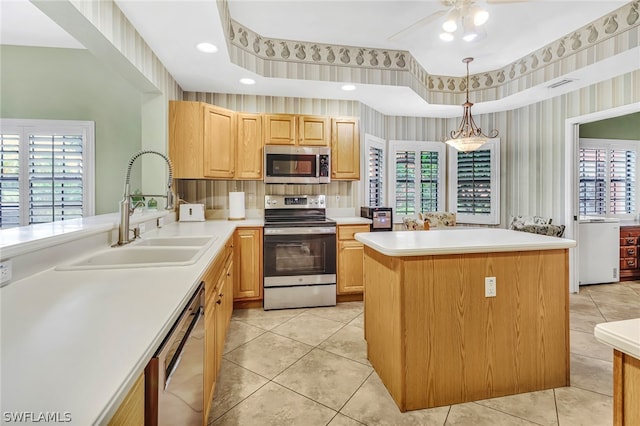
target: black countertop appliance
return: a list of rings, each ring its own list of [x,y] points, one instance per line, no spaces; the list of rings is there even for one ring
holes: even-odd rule
[[[361,217],[367,218],[373,221],[370,227],[370,231],[392,231],[393,227],[393,221],[392,208],[388,207],[361,207]]]

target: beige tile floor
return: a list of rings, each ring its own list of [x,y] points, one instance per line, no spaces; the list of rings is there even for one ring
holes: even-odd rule
[[[640,317],[640,281],[582,287],[580,293],[570,295],[571,381],[572,386],[443,407],[401,413],[367,360],[363,329],[363,306],[361,302],[342,303],[335,307],[274,311],[254,310],[235,310],[229,331],[209,424],[214,425],[300,425],[304,426],[323,425],[339,426],[356,425],[519,425],[604,426],[612,424],[612,349],[595,341],[592,327],[601,322]]]

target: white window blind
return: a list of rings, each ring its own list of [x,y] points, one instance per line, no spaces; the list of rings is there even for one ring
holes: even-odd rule
[[[19,153],[20,139],[20,134],[0,134],[0,228],[6,228],[19,226],[21,221],[20,217],[19,202],[20,194],[19,180],[20,170],[19,165],[20,157]]]
[[[386,156],[384,140],[369,135],[365,135],[365,147],[366,151],[365,160],[365,169],[367,172],[365,178],[365,187],[364,191],[365,195],[364,206],[378,207],[385,206],[385,181],[386,177],[385,168],[385,161]]]
[[[579,211],[581,215],[633,216],[637,210],[636,197],[637,182],[636,177],[636,159],[637,153],[636,146],[626,141],[595,140],[581,139],[579,153]]]
[[[0,136],[2,141],[2,169],[0,175],[0,227],[4,228],[71,219],[93,214],[93,123],[50,120],[2,120]]]
[[[499,139],[492,139],[476,151],[468,152],[460,152],[452,149],[451,153],[450,170],[451,181],[450,194],[450,210],[456,212],[457,221],[461,223],[490,224],[499,224]]]
[[[82,134],[51,135],[47,134],[29,134],[29,224],[41,223],[74,218],[83,217],[83,138]]]
[[[404,216],[416,216],[421,212],[442,211],[444,207],[445,155],[445,145],[438,142],[415,142],[391,141],[391,162],[393,169],[392,186],[393,205],[396,221],[401,221]]]

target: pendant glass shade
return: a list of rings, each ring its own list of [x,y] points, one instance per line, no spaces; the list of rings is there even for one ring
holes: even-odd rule
[[[450,137],[444,142],[459,151],[465,152],[474,151],[479,148],[490,139],[498,136],[498,131],[494,129],[489,135],[484,134],[480,128],[475,123],[471,113],[471,108],[474,104],[469,101],[469,64],[474,58],[466,58],[462,60],[467,65],[466,88],[466,101],[463,105],[463,116],[460,124],[458,128],[450,132]]]

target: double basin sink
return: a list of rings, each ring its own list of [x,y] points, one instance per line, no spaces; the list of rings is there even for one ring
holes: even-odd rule
[[[186,266],[195,263],[218,237],[212,236],[177,236],[173,237],[155,237],[139,239],[126,246],[110,248],[96,253],[75,262],[58,266],[56,269],[61,271],[130,268],[170,266]]]

